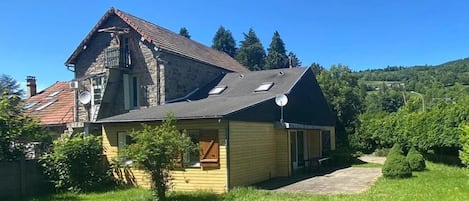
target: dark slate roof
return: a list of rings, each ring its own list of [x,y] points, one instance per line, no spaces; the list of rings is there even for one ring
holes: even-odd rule
[[[218,78],[219,82],[213,82],[192,95],[185,101],[167,104],[144,109],[131,111],[127,113],[103,119],[98,122],[102,123],[111,122],[136,122],[162,120],[167,117],[168,112],[173,113],[176,119],[190,119],[213,118],[221,118],[225,116],[256,105],[263,102],[274,99],[278,94],[288,94],[306,71],[309,68],[291,68],[289,69],[282,69],[250,72],[246,73],[229,73],[224,75],[222,79]],[[227,86],[227,89],[219,95],[208,95],[208,91],[214,87],[219,85]],[[273,82],[274,84],[270,90],[263,92],[254,92],[254,89],[266,82]]]
[[[225,53],[206,46],[202,44],[182,36],[164,28],[142,19],[114,8],[111,8],[101,19],[95,26],[69,58],[66,62],[66,64],[73,64],[75,59],[83,49],[83,48],[97,30],[104,27],[100,26],[112,15],[116,15],[142,36],[146,40],[163,50],[191,58],[195,60],[222,68],[234,72],[248,72],[249,70],[231,57]]]

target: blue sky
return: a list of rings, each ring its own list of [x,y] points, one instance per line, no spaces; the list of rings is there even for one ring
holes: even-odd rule
[[[203,0],[196,1],[186,0],[157,1],[148,0],[120,1],[104,0],[58,1],[49,0],[35,1],[34,0],[0,1],[0,74],[7,74],[23,84],[27,75],[37,76],[39,89],[43,89],[57,81],[73,80],[73,73],[66,70],[64,63],[81,41],[107,10],[112,6],[169,29],[178,32],[181,27],[186,27],[194,40],[210,46],[214,34],[221,24],[231,31],[237,43],[243,39],[243,35],[251,26],[267,49],[274,31],[279,31],[288,51],[295,52],[304,65],[309,66],[313,61],[328,68],[334,64],[344,64],[355,70],[392,66],[429,65],[436,65],[447,61],[469,57],[469,2],[463,1],[439,0],[329,0],[325,1],[315,0],[264,0],[255,1],[241,0],[234,1],[220,0],[213,1]]]

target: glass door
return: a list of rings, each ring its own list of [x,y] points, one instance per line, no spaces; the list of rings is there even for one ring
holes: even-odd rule
[[[294,170],[296,170],[301,167],[304,167],[305,163],[305,147],[304,132],[302,131],[290,131],[290,145],[291,151],[290,149],[291,157],[291,161],[293,169]]]

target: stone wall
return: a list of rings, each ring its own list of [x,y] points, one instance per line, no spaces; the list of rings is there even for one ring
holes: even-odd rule
[[[79,80],[80,86],[78,93],[85,90],[91,92],[91,78],[98,74],[104,74],[106,82],[105,87],[105,91],[99,112],[98,119],[107,117],[126,112],[124,105],[124,93],[123,74],[138,77],[139,83],[139,107],[146,107],[156,106],[164,103],[169,100],[182,97],[193,91],[194,89],[202,87],[227,70],[201,62],[157,48],[146,40],[142,41],[140,35],[134,30],[130,28],[129,39],[129,45],[131,56],[132,66],[128,69],[109,69],[105,67],[105,51],[107,47],[118,45],[118,40],[109,33],[102,32],[95,33],[86,45],[86,48],[76,57],[75,72],[75,79]],[[89,118],[91,107],[77,103],[78,122],[88,122]],[[99,28],[113,27],[130,27],[117,16],[112,16]]]
[[[224,69],[207,64],[203,63],[184,57],[178,56],[171,54],[165,54],[164,79],[165,99],[166,101],[177,98],[183,97],[197,88],[200,88],[207,84],[221,74],[228,71]]]

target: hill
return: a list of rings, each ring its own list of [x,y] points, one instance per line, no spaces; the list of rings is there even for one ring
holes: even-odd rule
[[[382,69],[364,70],[366,71],[355,72],[355,74],[359,79],[361,81],[373,86],[377,83],[396,84],[414,85],[420,83],[427,86],[436,84],[440,84],[446,87],[455,85],[457,83],[464,85],[469,85],[469,57],[464,59],[461,59],[444,63],[436,66],[413,66],[409,67],[395,66],[389,66]]]

